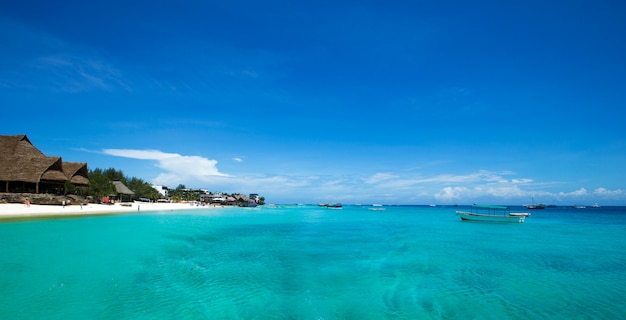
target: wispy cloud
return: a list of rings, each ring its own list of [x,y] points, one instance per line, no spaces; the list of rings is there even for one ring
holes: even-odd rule
[[[132,91],[131,87],[120,71],[104,61],[75,54],[65,54],[61,55],[51,55],[39,57],[32,65],[33,69],[48,78],[53,85],[59,90],[72,93],[93,90],[100,90],[109,91],[117,89],[122,89],[126,91]]]
[[[365,178],[363,178],[363,181],[368,184],[376,184],[387,181],[394,180],[399,177],[397,175],[388,173],[377,173],[373,175]]]
[[[112,91],[117,90],[132,91],[131,82],[124,76],[122,71],[104,58],[98,51],[70,43],[49,32],[26,25],[12,19],[0,19],[0,26],[4,30],[10,30],[10,32],[0,32],[0,39],[12,43],[13,47],[0,63],[0,87],[15,88],[23,88],[31,90],[44,90],[73,93],[98,90],[103,91]]]
[[[508,179],[504,176],[511,175],[515,175],[515,173],[509,171],[497,172],[493,172],[485,170],[481,170],[476,172],[465,174],[441,174],[430,176],[423,175],[419,176],[409,177],[391,173],[377,173],[369,177],[363,178],[363,182],[384,188],[395,187],[413,187],[427,184],[431,185],[454,184],[469,184],[482,183],[480,184],[491,183],[520,184],[532,182],[534,180],[528,178],[516,179]]]

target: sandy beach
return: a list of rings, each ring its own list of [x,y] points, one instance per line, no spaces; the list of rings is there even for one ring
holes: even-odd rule
[[[200,206],[193,203],[125,203],[121,204],[117,203],[110,205],[101,204],[73,205],[64,206],[54,205],[37,205],[15,204],[0,204],[0,221],[46,218],[78,216],[102,215],[115,214],[132,213],[152,211],[165,211],[192,210],[212,208],[218,208],[220,207]]]

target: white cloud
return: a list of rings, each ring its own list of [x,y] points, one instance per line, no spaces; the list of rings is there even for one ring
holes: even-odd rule
[[[434,195],[434,197],[438,200],[445,201],[449,201],[460,200],[465,198],[469,195],[470,191],[468,188],[462,187],[445,187],[439,192]]]
[[[438,192],[434,194],[434,198],[440,201],[446,202],[455,201],[465,201],[472,202],[476,200],[489,198],[494,199],[508,200],[513,199],[525,199],[531,196],[530,192],[523,190],[516,186],[504,184],[502,185],[494,185],[496,186],[483,185],[471,187],[459,186],[452,187],[450,186],[445,187]]]
[[[143,160],[151,160],[157,162],[156,166],[166,171],[161,173],[154,179],[154,183],[169,185],[176,184],[187,181],[209,181],[218,177],[229,177],[229,175],[219,172],[216,166],[218,161],[196,156],[185,156],[174,153],[167,153],[157,150],[116,149],[106,149],[102,151],[107,155]]]
[[[546,193],[547,196],[550,196],[557,200],[577,202],[586,202],[588,203],[600,201],[607,201],[611,202],[615,201],[619,201],[623,202],[626,198],[626,192],[621,189],[611,190],[601,187],[597,188],[592,192],[588,192],[586,188],[583,187],[571,192]]]
[[[234,161],[239,163],[243,162],[243,159],[238,157],[236,157],[232,159],[234,160]]]
[[[623,198],[626,194],[623,190],[619,189],[615,190],[608,190],[604,188],[601,187],[594,190],[593,194],[604,197],[617,199],[619,198]]]
[[[579,197],[586,196],[588,193],[586,189],[585,188],[581,188],[575,191],[566,193],[564,192],[559,192],[558,195],[562,197]]]
[[[531,179],[512,179],[511,182],[515,184],[526,184],[531,183],[535,180]]]
[[[537,190],[547,185],[529,178],[515,177],[515,173],[508,171],[496,171],[481,170],[464,174],[444,174],[409,176],[392,172],[384,172],[366,176],[356,174],[338,175],[256,175],[234,176],[220,172],[217,167],[217,161],[198,156],[189,156],[155,150],[115,149],[106,149],[102,151],[108,155],[156,162],[156,167],[163,169],[151,182],[167,185],[184,184],[188,186],[208,188],[217,191],[251,193],[260,193],[270,201],[307,202],[341,201],[345,203],[358,203],[379,202],[404,204],[411,203],[415,204],[436,202],[443,203],[487,203],[518,204],[529,203],[531,199],[545,203],[571,203],[624,201],[626,194],[622,189],[610,190],[600,187],[591,192],[583,187],[570,192],[562,191]],[[244,161],[237,156],[234,161]]]

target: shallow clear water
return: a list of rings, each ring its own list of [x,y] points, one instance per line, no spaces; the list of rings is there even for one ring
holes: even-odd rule
[[[312,206],[296,207],[249,209],[230,208],[202,211],[152,213],[0,223],[0,318],[7,319],[314,319],[619,319],[626,318],[626,208],[573,209],[565,208],[538,210],[523,224],[495,224],[460,221],[452,207],[386,207],[386,211],[374,211],[364,207],[345,207],[341,211]]]

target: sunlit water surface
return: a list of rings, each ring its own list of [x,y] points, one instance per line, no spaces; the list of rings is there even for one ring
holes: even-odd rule
[[[518,319],[624,319],[626,313],[626,208],[614,207],[578,209],[558,208],[534,211],[524,224],[502,224],[463,222],[454,214],[455,207],[386,207],[384,211],[365,206],[346,206],[340,211],[310,205],[252,209],[229,208],[180,212],[167,212],[0,223],[0,319]]]

